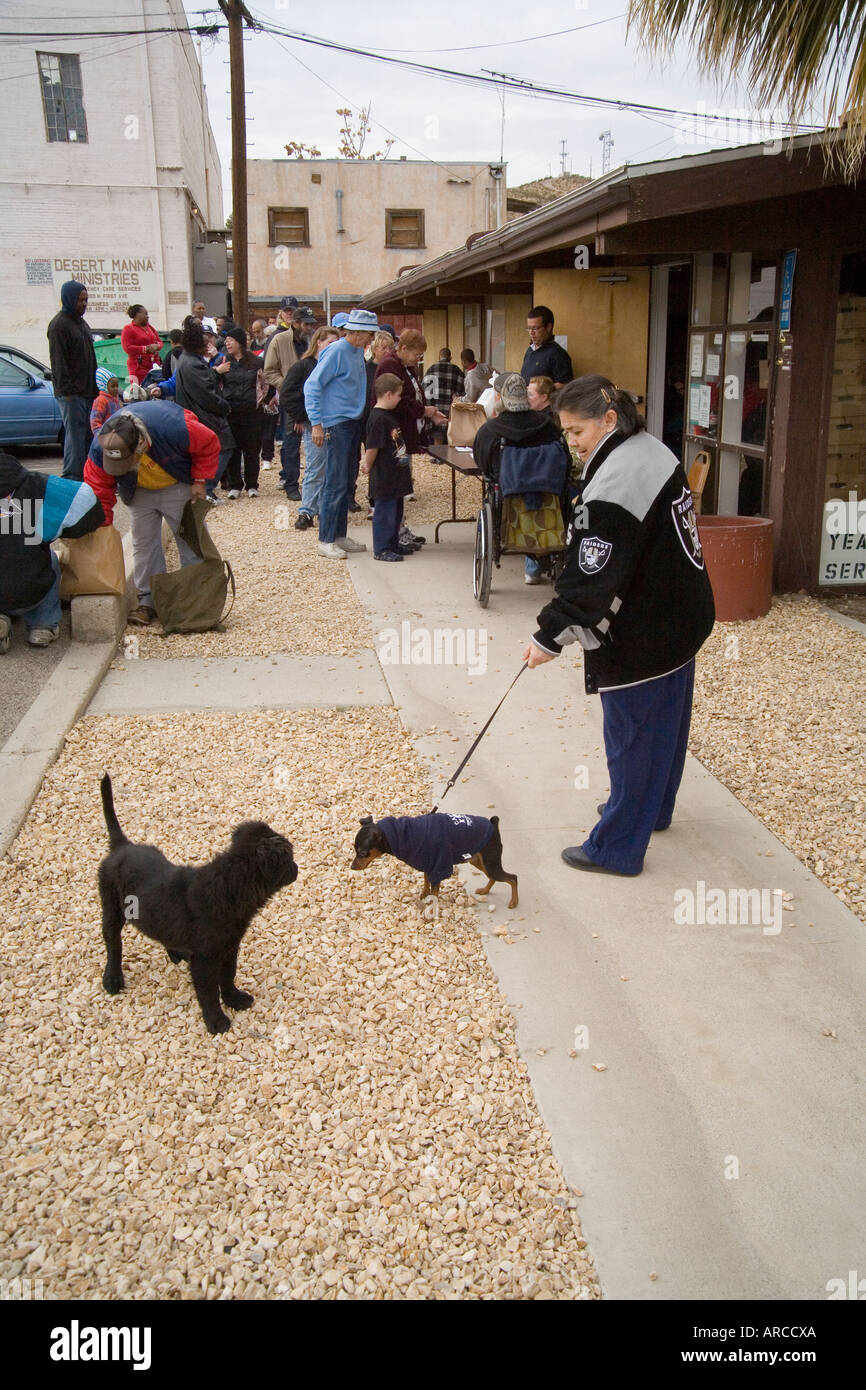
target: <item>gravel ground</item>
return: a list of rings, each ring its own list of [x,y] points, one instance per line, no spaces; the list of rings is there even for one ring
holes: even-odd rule
[[[223,632],[161,636],[159,630],[127,626],[126,634],[137,638],[139,657],[263,656],[274,653],[350,655],[372,644],[369,628],[345,565],[316,556],[317,528],[302,532],[293,530],[299,504],[287,502],[279,488],[277,468],[260,474],[261,497],[251,500],[245,497],[210,510],[209,527],[220,552],[231,563],[239,592]],[[450,515],[450,470],[424,456],[414,464],[417,501],[405,504],[409,526],[424,526]],[[479,490],[476,479],[458,479],[458,516],[476,512]],[[365,531],[369,552],[372,548],[372,531],[365,512],[349,518],[351,529]],[[166,539],[169,569],[177,566],[177,554],[172,539]],[[125,530],[125,508],[118,507],[119,529]],[[366,498],[363,483],[359,494]]]
[[[866,638],[822,613],[820,601],[798,595],[775,598],[769,615],[758,621],[718,625],[699,655],[690,750],[845,903],[866,922],[866,845],[863,831],[866,802]]]
[[[426,921],[418,904],[419,876],[395,861],[354,875],[348,868],[359,814],[429,807],[429,790],[395,709],[84,720],[73,728],[9,856],[0,886],[2,921],[0,1088],[4,1180],[0,1202],[0,1276],[41,1278],[47,1298],[594,1298],[600,1295],[568,1190],[516,1051],[512,1019],[482,950],[476,910],[456,878],[443,885],[440,922]],[[95,866],[107,848],[97,784],[105,767],[113,772],[119,820],[131,837],[155,842],[172,858],[199,863],[223,846],[237,820],[260,815],[293,840],[300,877],[256,918],[241,950],[237,983],[257,996],[253,1009],[234,1015],[231,1032],[211,1038],[202,1023],[185,966],[170,964],[161,948],[128,928],[125,937],[126,991],[113,998],[105,994]],[[481,931],[493,931],[507,920],[504,891],[494,890],[495,912],[483,915]]]

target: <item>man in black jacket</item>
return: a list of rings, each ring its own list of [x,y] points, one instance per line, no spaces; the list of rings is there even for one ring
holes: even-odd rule
[[[219,388],[218,380],[211,365],[204,359],[205,338],[201,322],[191,317],[185,320],[181,338],[181,354],[176,363],[174,375],[163,381],[154,395],[173,397],[177,404],[191,411],[199,421],[216,434],[220,444],[219,460],[216,474],[206,482],[207,500],[216,506],[223,500],[217,496],[216,488],[225,471],[235,445],[227,418],[231,407]]]
[[[535,376],[549,376],[558,388],[571,381],[574,375],[570,356],[554,339],[554,315],[548,306],[540,305],[531,308],[527,318],[527,324],[530,340],[521,369],[521,374],[527,383]]]
[[[95,380],[97,365],[91,329],[84,319],[89,294],[82,283],[72,280],[61,286],[61,310],[50,322],[47,332],[53,389],[63,418],[64,432],[63,476],[81,482],[91,436],[89,418],[92,404],[98,393]]]

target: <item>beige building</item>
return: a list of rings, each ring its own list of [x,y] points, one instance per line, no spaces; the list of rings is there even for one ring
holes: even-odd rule
[[[431,261],[475,234],[492,230],[506,220],[505,165],[461,162],[441,166],[428,161],[390,160],[292,160],[251,160],[248,164],[249,292],[251,312],[272,312],[283,295],[292,294],[317,309],[328,291],[333,309],[352,306],[368,291],[399,276],[405,269]]]

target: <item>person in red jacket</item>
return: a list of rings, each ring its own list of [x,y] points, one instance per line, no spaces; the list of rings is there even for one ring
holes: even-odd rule
[[[162,344],[159,334],[150,326],[147,308],[139,304],[129,305],[126,312],[131,322],[121,330],[121,346],[127,354],[127,367],[130,380],[140,385],[159,357],[162,350]]]
[[[153,400],[132,404],[112,416],[93,439],[85,468],[85,478],[102,504],[107,524],[111,524],[117,495],[130,510],[134,576],[140,604],[127,619],[136,625],[150,625],[156,616],[150,588],[151,576],[166,572],[161,536],[163,519],[176,536],[181,566],[197,563],[199,558],[177,535],[186,501],[205,497],[205,482],[216,475],[221,444],[215,432],[200,422],[192,412],[170,402]]]

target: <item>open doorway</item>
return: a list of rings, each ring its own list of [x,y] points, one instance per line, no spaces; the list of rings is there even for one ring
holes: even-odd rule
[[[687,379],[687,351],[691,294],[691,262],[683,261],[654,266],[652,270],[647,422],[649,431],[666,444],[678,459],[682,461]]]

